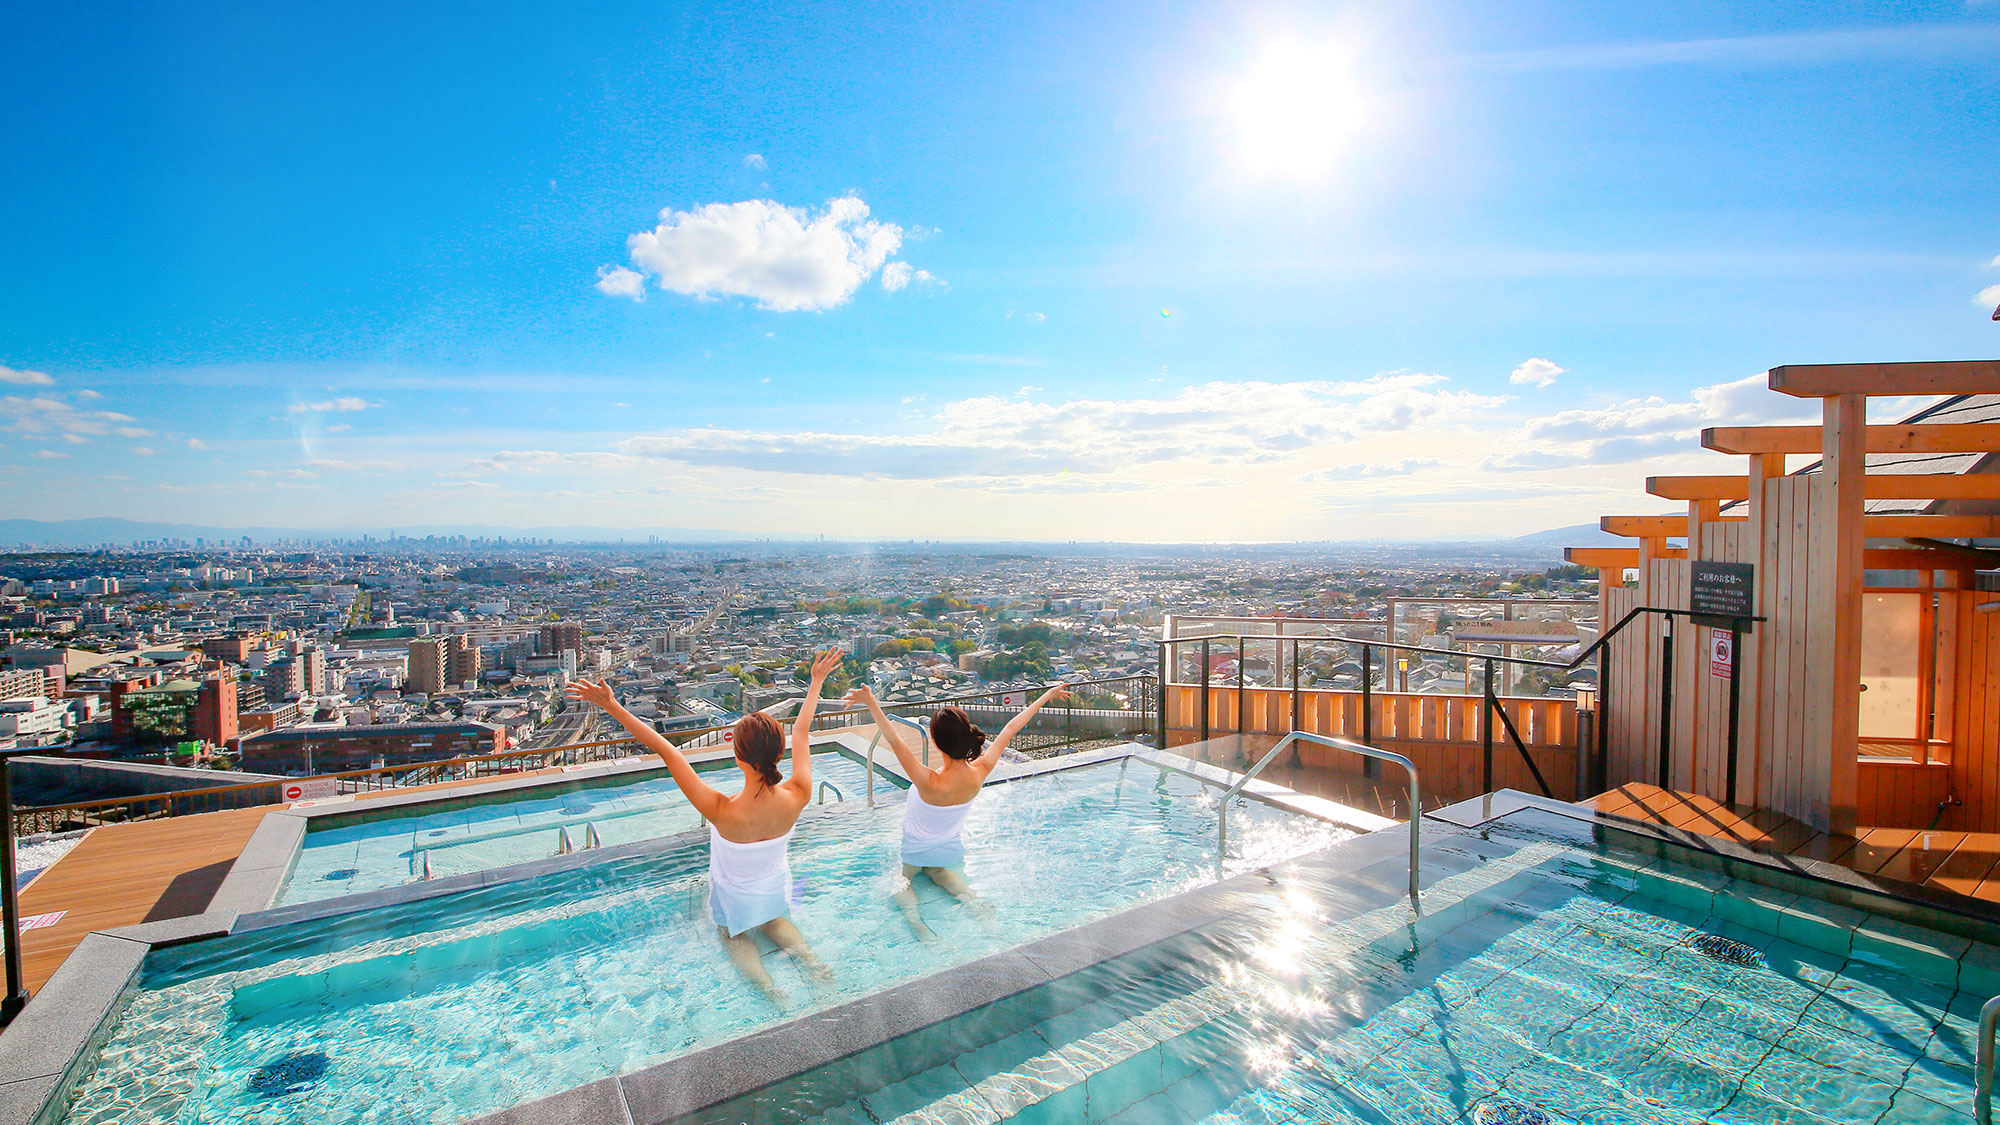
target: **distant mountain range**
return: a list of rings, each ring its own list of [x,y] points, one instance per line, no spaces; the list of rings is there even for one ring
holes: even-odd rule
[[[365,534],[383,540],[394,534],[417,539],[429,535],[517,539],[532,538],[567,543],[647,543],[648,537],[679,544],[818,541],[817,535],[753,535],[732,531],[675,527],[621,528],[575,525],[517,528],[476,525],[449,525],[356,529],[312,529],[260,526],[223,527],[99,517],[58,521],[0,519],[0,551],[24,545],[48,548],[90,548],[105,544],[126,546],[137,540],[173,539],[218,544],[233,543],[246,536],[259,545],[281,540],[354,540]],[[1409,542],[1409,546],[1434,546],[1454,556],[1481,549],[1504,555],[1560,561],[1562,547],[1619,545],[1625,541],[1590,524],[1579,524],[1506,539]],[[1272,549],[1357,546],[1353,544],[1268,545]],[[1365,546],[1378,549],[1398,545],[1393,540],[1370,540]],[[1016,545],[1032,550],[1035,544],[1022,541]],[[1071,551],[1082,545],[1071,543],[1064,546]],[[884,540],[901,545],[909,540]]]
[[[428,535],[550,539],[562,542],[646,542],[649,535],[677,542],[738,542],[759,539],[800,539],[794,535],[756,536],[722,530],[668,527],[648,528],[614,528],[577,525],[523,528],[468,525],[338,529],[311,529],[259,526],[228,527],[136,521],[119,518],[99,517],[58,521],[0,519],[0,549],[22,544],[52,547],[90,547],[102,544],[127,545],[135,540],[172,539],[233,542],[246,536],[259,544],[279,540],[313,540],[356,539],[366,534],[382,540],[393,534],[418,538]]]

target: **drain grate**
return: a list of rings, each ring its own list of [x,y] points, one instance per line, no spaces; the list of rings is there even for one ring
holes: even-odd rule
[[[329,1059],[324,1052],[313,1051],[296,1053],[279,1058],[260,1067],[252,1076],[249,1083],[250,1090],[266,1098],[275,1098],[297,1093],[309,1088],[324,1075],[329,1065]]]
[[[1737,965],[1757,965],[1763,963],[1760,951],[1744,943],[1714,934],[1703,933],[1694,937],[1689,944],[1698,951],[1715,960]]]
[[[1553,1125],[1553,1119],[1542,1110],[1519,1102],[1506,1099],[1500,1099],[1481,1103],[1473,1114],[1476,1125]]]

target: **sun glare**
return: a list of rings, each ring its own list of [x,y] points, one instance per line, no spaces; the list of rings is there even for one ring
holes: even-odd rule
[[[1364,101],[1355,80],[1352,53],[1329,45],[1287,44],[1266,51],[1235,89],[1231,104],[1244,164],[1254,174],[1316,179],[1331,171],[1366,118]]]

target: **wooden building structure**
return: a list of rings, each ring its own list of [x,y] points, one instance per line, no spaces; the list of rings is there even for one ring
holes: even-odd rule
[[[1794,818],[1823,833],[1852,834],[1862,827],[2000,833],[2000,591],[1988,588],[2000,561],[2000,361],[1781,366],[1767,375],[1771,392],[1820,401],[1819,426],[1722,426],[1703,431],[1703,447],[1742,459],[1741,474],[1651,478],[1648,493],[1687,505],[1686,514],[1603,517],[1603,530],[1635,540],[1631,547],[1570,549],[1569,560],[1600,569],[1601,620],[1611,626],[1637,608],[1688,611],[1694,567],[1703,562],[1751,565],[1757,621],[1726,660],[1717,650],[1716,629],[1681,616],[1644,613],[1610,643],[1610,670],[1601,690],[1607,786],[1637,783]],[[1897,424],[1868,424],[1871,397],[1947,395],[1944,401]],[[1736,767],[1729,762],[1729,680],[1724,673],[1732,664],[1738,680]],[[1787,457],[1818,457],[1802,471],[1788,472]]]

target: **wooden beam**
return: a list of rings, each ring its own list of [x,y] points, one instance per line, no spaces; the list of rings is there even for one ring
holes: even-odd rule
[[[2000,393],[2000,360],[1847,364],[1789,365],[1772,368],[1767,375],[1769,389],[1798,397],[1824,397],[1843,394],[1868,395],[1942,395]]]
[[[2000,473],[1968,473],[1964,474],[1880,474],[1864,477],[1864,494],[1867,499],[2000,499]],[[1749,481],[1747,477],[1703,475],[1699,476],[1656,476],[1647,478],[1646,492],[1664,499],[1686,501],[1706,500],[1723,501],[1740,501],[1749,499]]]
[[[1978,515],[1919,514],[1904,515],[1864,515],[1859,525],[1865,538],[1926,538],[1931,539],[2000,538],[2000,516]],[[1600,528],[1610,534],[1643,539],[1687,536],[1689,516],[1676,515],[1615,515],[1600,517]]]
[[[1821,520],[1815,536],[1825,536],[1831,572],[1809,592],[1808,628],[1828,643],[1812,643],[1809,659],[1825,659],[1823,704],[1827,708],[1824,744],[1807,746],[1812,792],[1815,827],[1832,834],[1852,834],[1856,829],[1858,814],[1858,758],[1865,539],[1869,523],[1864,517],[1865,450],[1869,443],[1865,393],[1845,393],[1823,398],[1823,495],[1831,501],[1831,521]]]
[[[1863,533],[1869,538],[1918,538],[1941,539],[1974,538],[2000,538],[2000,516],[1918,514],[1914,515],[1869,515],[1862,520]]]
[[[1867,453],[1919,453],[2000,452],[2000,423],[1916,424],[1867,426]],[[1822,454],[1822,428],[1810,426],[1751,426],[1743,427],[1713,427],[1702,430],[1701,447],[1729,454],[1781,453]]]
[[[1564,559],[1571,564],[1607,569],[1625,570],[1639,565],[1639,551],[1635,548],[1585,548],[1572,547],[1564,549]]]

